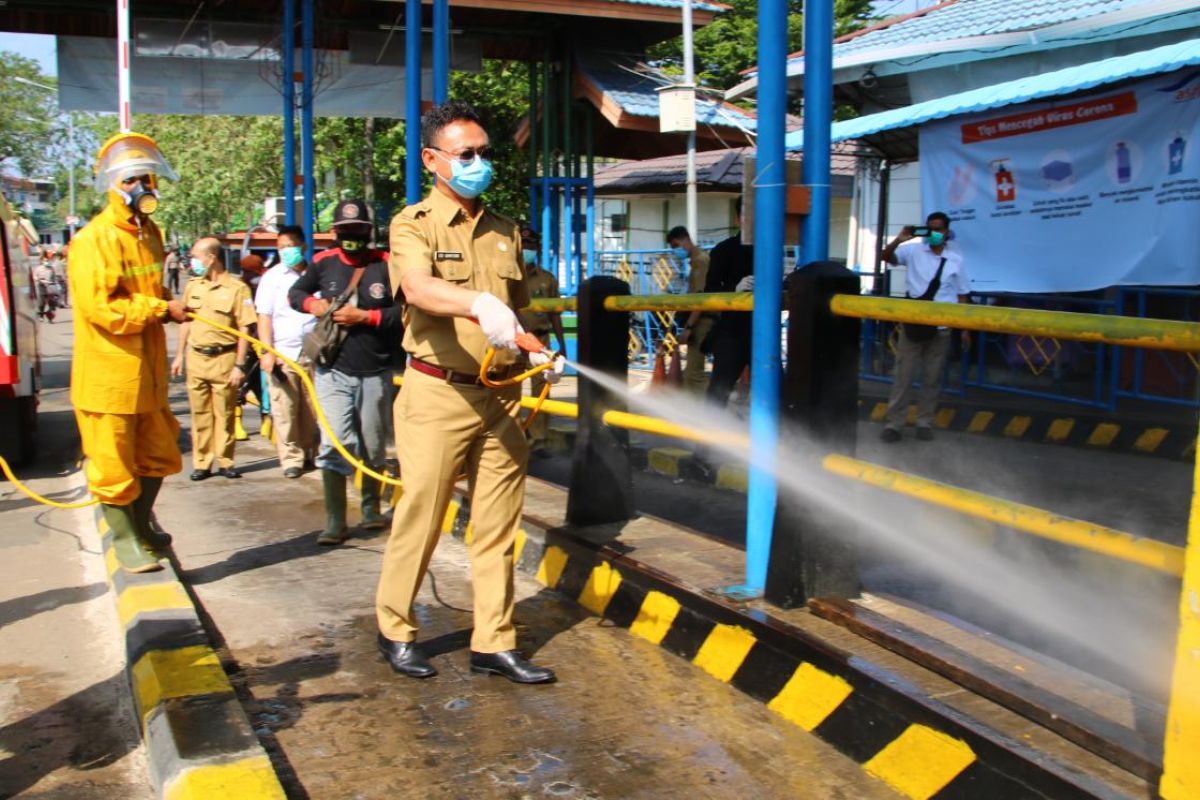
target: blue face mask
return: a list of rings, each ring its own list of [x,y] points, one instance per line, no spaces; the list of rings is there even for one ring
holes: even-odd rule
[[[536,250],[524,249],[522,251],[523,262],[525,266],[533,266],[537,261],[538,254]]]
[[[452,176],[447,182],[448,187],[459,196],[465,199],[474,199],[484,192],[490,185],[493,175],[493,170],[491,162],[478,156],[470,162],[465,164],[458,159],[447,157],[436,151],[440,157],[450,162],[452,170]]]
[[[293,246],[279,248],[279,253],[281,263],[290,268],[294,268],[303,262],[303,252],[302,248]]]
[[[941,231],[931,231],[927,238],[928,244],[935,247],[944,245],[946,239],[946,234]]]
[[[207,269],[199,259],[191,256],[189,264],[191,274],[196,277],[202,277],[207,273]]]
[[[671,247],[671,252],[679,261],[687,260],[690,256],[689,251],[682,247]]]

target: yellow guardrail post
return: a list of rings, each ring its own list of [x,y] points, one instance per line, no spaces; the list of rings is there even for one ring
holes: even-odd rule
[[[1165,800],[1192,800],[1200,796],[1200,456],[1195,461],[1193,492],[1190,513],[1179,608],[1180,618],[1164,745],[1163,773],[1158,790]]]

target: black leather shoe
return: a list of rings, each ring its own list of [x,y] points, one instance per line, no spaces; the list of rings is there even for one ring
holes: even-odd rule
[[[428,678],[436,675],[437,671],[427,659],[416,644],[412,642],[397,642],[388,639],[381,634],[377,634],[378,649],[394,672],[415,678]]]
[[[190,479],[193,481],[201,481],[211,477],[211,471],[207,469],[194,469],[190,474]]]
[[[301,477],[304,471],[299,467],[290,467],[285,469],[283,473],[284,477],[290,479],[296,479]]]
[[[884,443],[896,443],[902,440],[902,434],[897,430],[886,426],[881,433],[880,438]]]
[[[535,666],[527,660],[515,649],[496,653],[479,653],[472,651],[470,657],[470,670],[475,673],[500,675],[516,683],[529,684],[549,683],[556,680],[554,672],[547,668]]]
[[[227,479],[238,479],[242,477],[233,467],[226,467],[219,470],[218,474]]]

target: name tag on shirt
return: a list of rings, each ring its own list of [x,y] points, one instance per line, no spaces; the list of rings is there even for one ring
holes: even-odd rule
[[[435,260],[442,261],[458,261],[460,262],[464,260],[463,253],[451,251],[437,251],[435,254]]]

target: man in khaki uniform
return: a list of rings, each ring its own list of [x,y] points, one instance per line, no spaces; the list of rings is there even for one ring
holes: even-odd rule
[[[708,381],[705,371],[706,359],[703,347],[715,321],[715,315],[695,311],[681,314],[677,317],[677,324],[683,321],[683,329],[678,340],[680,345],[687,347],[683,375],[685,388],[690,392],[703,395],[707,389]],[[668,244],[677,260],[687,259],[689,266],[688,293],[699,293],[704,291],[709,265],[709,254],[694,244],[686,227],[677,226],[668,233]]]
[[[247,341],[197,320],[184,323],[172,369],[175,376],[183,374],[186,360],[187,389],[192,418],[193,471],[190,476],[194,482],[210,477],[215,460],[220,475],[233,480],[242,476],[233,468],[235,439],[234,430],[238,388],[244,378],[248,348]],[[209,236],[196,242],[191,252],[191,271],[194,276],[184,288],[184,303],[188,312],[246,333],[257,319],[248,286],[225,270],[220,241]]]
[[[560,297],[558,281],[552,273],[541,268],[537,263],[540,250],[540,237],[527,222],[521,225],[522,258],[526,271],[526,285],[531,299]],[[554,332],[559,353],[566,354],[566,343],[560,313],[535,312],[525,309],[518,312],[519,321],[526,331],[535,334],[544,346],[550,347],[550,332]],[[542,446],[545,442],[549,419],[547,414],[538,414],[526,430],[532,447],[532,454],[539,457],[549,454]],[[545,372],[539,372],[530,379],[531,396],[537,397],[546,384]]]
[[[527,304],[529,295],[520,261],[521,241],[515,222],[484,208],[479,198],[492,179],[487,136],[475,111],[466,103],[450,102],[433,108],[422,118],[422,162],[438,179],[426,200],[409,206],[393,219],[390,230],[390,285],[406,300],[404,346],[411,359],[394,410],[396,441],[404,489],[394,516],[376,597],[379,648],[395,672],[424,679],[437,673],[415,643],[419,627],[413,604],[436,546],[456,477],[465,470],[469,481],[473,535],[469,550],[474,597],[474,622],[470,659],[471,671],[498,674],[522,684],[553,681],[552,671],[532,665],[517,652],[513,613],[513,551],[523,500],[528,445],[518,421],[520,386],[492,390],[478,383],[480,365],[489,344],[498,350],[493,376],[504,379],[520,370],[515,342],[519,327],[514,310]]]

